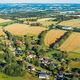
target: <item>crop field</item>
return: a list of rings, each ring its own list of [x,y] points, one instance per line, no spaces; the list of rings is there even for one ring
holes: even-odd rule
[[[63,36],[66,31],[62,30],[58,30],[54,29],[52,30],[51,30],[48,32],[47,33],[44,40],[44,43],[49,46],[50,45],[53,43],[55,43],[55,41],[61,37],[62,36]]]
[[[53,24],[56,24],[58,22],[56,21],[51,21],[55,19],[53,18],[44,18],[43,19],[39,19],[36,21],[40,23],[41,24],[43,25],[41,26],[47,27]]]
[[[12,20],[6,19],[4,19],[0,18],[0,23],[8,22]]]
[[[40,27],[35,27],[37,26],[33,27],[28,26],[30,25],[20,24],[11,24],[13,25],[6,26],[5,29],[6,30],[10,32],[14,35],[24,35],[28,34],[39,35],[42,31],[46,30],[46,28]]]
[[[69,58],[80,58],[80,53],[74,52],[69,52],[67,53]]]
[[[24,23],[29,23],[30,24],[35,23],[39,23],[43,26],[41,27],[48,27],[53,24],[54,25],[58,22],[56,21],[49,20],[39,19],[41,20],[33,21],[24,21]]]
[[[79,27],[80,27],[80,19],[73,19],[74,20],[61,21],[63,22],[59,23],[59,25],[66,26]]]
[[[69,51],[76,52],[80,52],[80,33],[74,32],[73,32],[65,42],[61,45],[60,49],[64,51]]]
[[[54,20],[56,18],[44,18],[36,20],[40,22],[41,21],[45,21]]]
[[[80,62],[72,61],[69,63],[69,66],[72,68],[80,68]]]
[[[42,24],[43,27],[47,27],[53,24],[54,24],[58,23],[55,21],[39,21],[41,22],[37,21],[41,24]]]

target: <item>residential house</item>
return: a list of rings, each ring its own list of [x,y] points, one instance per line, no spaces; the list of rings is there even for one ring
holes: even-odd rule
[[[47,71],[41,70],[38,74],[39,78],[42,79],[49,79],[49,75],[45,72]]]
[[[33,71],[35,71],[36,70],[34,66],[31,64],[28,65],[28,70]]]
[[[31,58],[35,58],[37,56],[33,54],[30,54],[26,57]]]

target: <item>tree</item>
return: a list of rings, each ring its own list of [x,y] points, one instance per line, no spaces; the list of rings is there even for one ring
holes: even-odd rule
[[[29,36],[24,36],[24,42],[26,43],[24,43],[26,47],[26,51],[27,50],[31,48],[31,37]]]
[[[35,66],[40,66],[39,60],[37,59],[33,59],[32,62]]]
[[[24,75],[25,71],[23,68],[23,67],[16,63],[10,63],[12,64],[8,64],[4,69],[4,73],[6,73],[8,75],[15,76],[19,76]]]

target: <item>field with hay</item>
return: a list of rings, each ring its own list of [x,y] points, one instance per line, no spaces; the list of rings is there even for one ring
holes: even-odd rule
[[[48,31],[46,35],[45,36],[44,43],[49,46],[50,45],[53,43],[55,43],[55,41],[65,34],[66,31],[62,30],[60,30],[56,29],[58,30],[54,29],[49,31]]]
[[[8,22],[12,20],[9,19],[4,19],[0,18],[0,23]]]
[[[54,26],[57,22],[58,21],[54,21],[53,22],[54,18],[45,18],[41,19],[38,19],[37,22],[41,24],[43,25],[41,26],[47,27],[53,24]]]
[[[40,22],[41,21],[48,21],[56,19],[54,18],[43,18],[36,20]]]
[[[10,32],[14,35],[24,35],[29,34],[38,35],[43,31],[47,29],[42,27],[35,27],[37,26],[32,27],[28,26],[30,25],[20,24],[11,24],[13,25],[6,26],[5,29],[6,30]]]
[[[80,58],[80,53],[74,52],[68,52],[68,57],[71,58]]]
[[[79,27],[80,27],[80,19],[73,19],[71,20],[63,21],[60,23],[59,24],[59,25],[66,26]]]
[[[39,22],[41,24],[42,24],[43,27],[48,27],[53,24],[54,25],[58,22],[54,21],[36,21]]]
[[[65,42],[61,45],[60,49],[64,51],[69,51],[76,52],[80,52],[80,33],[74,32],[73,32]]]
[[[72,61],[69,63],[69,66],[72,68],[80,68],[80,62]]]
[[[24,19],[19,19],[22,20],[23,20],[26,25],[28,22],[28,26],[29,25],[33,23],[37,23],[41,24],[42,27],[48,27],[53,24],[54,26],[57,22],[58,21],[54,21],[53,22],[54,18],[44,18],[40,19],[37,19],[32,21],[27,19],[28,20]]]

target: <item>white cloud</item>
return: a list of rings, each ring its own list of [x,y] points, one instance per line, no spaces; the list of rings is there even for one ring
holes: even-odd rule
[[[0,3],[80,3],[80,0],[0,0]]]

